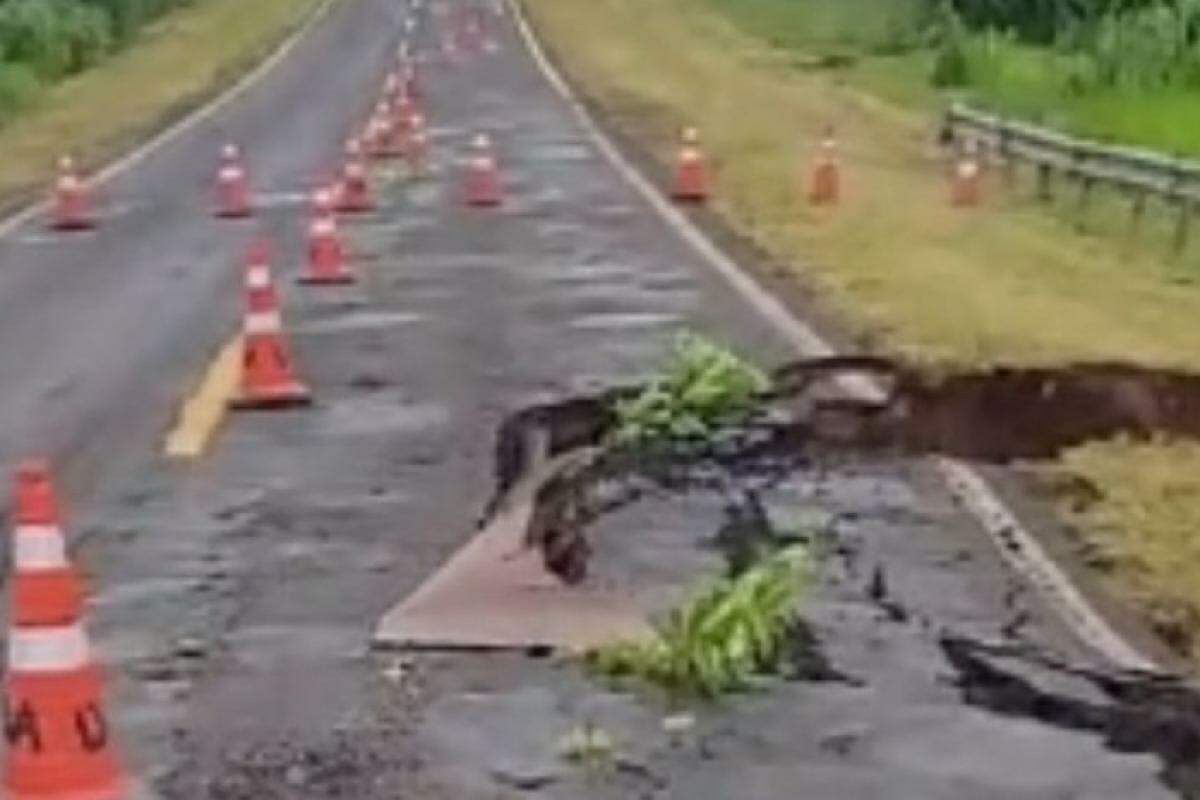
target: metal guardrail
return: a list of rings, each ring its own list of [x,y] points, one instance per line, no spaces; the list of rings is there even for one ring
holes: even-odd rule
[[[1191,217],[1200,206],[1200,161],[1174,158],[1144,149],[1106,145],[1073,137],[1051,130],[985,113],[956,103],[946,112],[944,133],[957,142],[974,141],[983,145],[1002,164],[1013,170],[1022,161],[1032,164],[1037,170],[1037,195],[1044,200],[1052,200],[1055,175],[1076,183],[1079,188],[1079,207],[1086,207],[1092,190],[1098,186],[1110,186],[1131,195],[1133,224],[1140,222],[1148,196],[1155,196],[1179,208],[1179,217],[1175,240],[1176,250],[1182,250],[1187,244]]]

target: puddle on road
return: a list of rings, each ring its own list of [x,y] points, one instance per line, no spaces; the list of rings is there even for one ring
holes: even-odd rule
[[[631,281],[639,275],[638,271],[633,267],[615,263],[600,262],[589,264],[568,263],[546,275],[545,280],[552,283],[573,284],[584,284],[625,285],[625,281]]]
[[[292,331],[293,335],[315,335],[371,329],[398,327],[425,321],[426,315],[409,312],[391,312],[359,311],[323,320],[317,320],[294,327]]]
[[[530,145],[537,161],[556,163],[575,163],[590,162],[596,160],[597,156],[588,144],[571,142],[567,143],[552,142],[542,143],[534,142]]]
[[[375,435],[415,433],[434,435],[449,423],[451,417],[449,409],[445,405],[433,404],[405,405],[395,398],[368,396],[342,399],[327,407],[314,419],[314,426],[320,435],[338,436],[345,435]]]
[[[582,283],[573,285],[567,282],[566,289],[557,299],[557,303],[566,309],[577,308],[582,306],[615,305],[632,302],[640,305],[666,307],[676,309],[682,312],[699,307],[703,300],[703,294],[697,290],[685,288],[648,288],[641,284]]]
[[[684,317],[678,314],[659,312],[610,312],[584,315],[571,320],[569,327],[580,330],[609,331],[622,331],[678,325],[682,324]]]
[[[267,669],[278,662],[299,661],[310,661],[316,658],[347,660],[362,657],[365,647],[361,630],[354,626],[262,625],[240,628],[224,636],[225,643],[232,647],[238,661],[241,665]]]

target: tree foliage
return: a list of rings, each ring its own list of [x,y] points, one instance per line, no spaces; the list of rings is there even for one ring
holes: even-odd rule
[[[57,81],[86,69],[131,39],[143,26],[169,10],[191,4],[195,0],[0,0],[0,120],[30,101],[41,86]]]

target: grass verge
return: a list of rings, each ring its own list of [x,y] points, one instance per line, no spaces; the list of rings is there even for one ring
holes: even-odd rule
[[[880,76],[861,64],[861,80],[811,67],[732,21],[725,0],[522,0],[537,30],[572,80],[618,126],[666,163],[672,156],[678,129],[685,124],[699,125],[718,171],[717,210],[748,236],[787,263],[804,266],[804,276],[864,342],[923,361],[970,365],[1003,362],[1029,364],[1115,359],[1195,370],[1200,363],[1200,290],[1192,284],[1199,275],[1185,261],[1166,263],[1158,246],[1148,246],[1153,230],[1125,237],[1117,209],[1091,209],[1090,227],[1064,226],[1062,217],[1000,189],[996,176],[989,176],[987,207],[970,211],[949,208],[945,167],[931,145],[931,119],[910,79]],[[1100,542],[1118,527],[1129,546],[1108,571],[1113,581],[1153,614],[1155,601],[1179,589],[1177,602],[1200,613],[1200,581],[1189,580],[1183,561],[1151,557],[1200,537],[1180,530],[1176,517],[1200,517],[1200,484],[1189,449],[1117,442],[1076,453],[1063,464],[1093,479],[1099,494],[1083,524],[1083,535]],[[813,210],[804,200],[804,175],[824,125],[833,122],[840,134],[847,197],[836,210]],[[1175,473],[1188,490],[1173,489],[1168,504],[1160,503],[1150,479],[1124,484],[1121,472],[1148,476],[1153,468],[1163,475]],[[918,110],[881,100],[907,95]]]
[[[260,60],[308,17],[321,0],[206,0],[166,16],[143,29],[136,43],[90,70],[56,85],[40,98],[38,104],[0,131],[0,150],[7,154],[0,166],[0,196],[8,208],[24,202],[46,185],[58,156],[69,151],[80,155],[86,163],[95,163],[112,155],[196,106]]]

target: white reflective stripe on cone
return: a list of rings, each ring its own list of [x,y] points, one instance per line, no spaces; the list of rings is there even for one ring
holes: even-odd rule
[[[280,331],[282,326],[281,318],[278,312],[256,312],[245,315],[244,330],[246,334],[251,335],[271,333],[276,333]]]
[[[249,288],[256,289],[264,289],[270,287],[271,283],[271,277],[269,269],[264,266],[253,266],[248,270],[246,284]]]
[[[76,625],[48,628],[32,628],[16,627],[10,630],[8,646],[8,669],[10,673],[60,672],[82,668],[90,663],[90,648],[82,625]]]
[[[68,566],[63,538],[60,529],[54,526],[28,525],[18,525],[14,534],[14,568],[17,572],[62,569]]]

